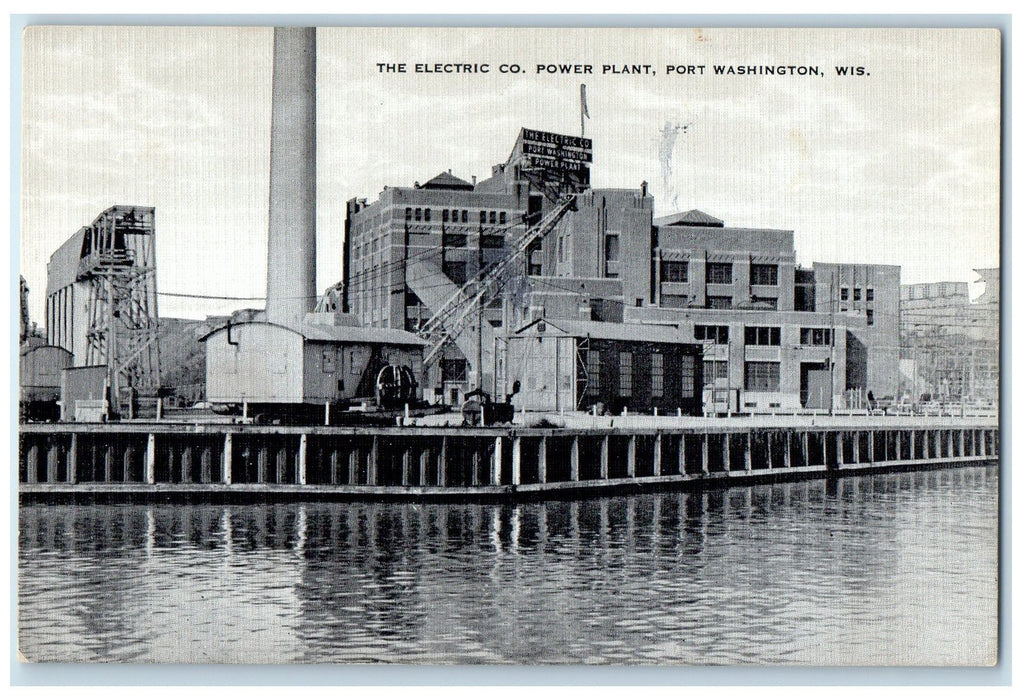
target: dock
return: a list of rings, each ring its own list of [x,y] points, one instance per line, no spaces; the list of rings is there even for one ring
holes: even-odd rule
[[[866,471],[895,471],[996,462],[999,451],[999,428],[989,419],[937,421],[921,418],[865,422],[848,419],[815,426],[763,425],[707,421],[695,426],[656,425],[606,428],[492,427],[294,427],[224,424],[111,423],[101,424],[25,424],[19,434],[19,495],[22,501],[254,501],[355,499],[454,500],[524,499],[590,492],[618,492],[650,489],[723,487],[732,483],[829,477]]]

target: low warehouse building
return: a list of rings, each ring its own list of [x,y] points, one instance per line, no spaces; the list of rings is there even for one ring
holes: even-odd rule
[[[201,338],[206,344],[207,399],[214,404],[248,404],[254,412],[263,405],[344,404],[356,399],[376,398],[378,376],[382,369],[391,365],[408,368],[421,385],[423,342],[412,334],[394,329],[364,328],[353,325],[313,323],[306,320],[299,331],[263,321],[229,323]]]
[[[61,372],[72,364],[73,358],[72,354],[63,348],[44,344],[25,345],[21,350],[19,367],[20,405],[23,420],[57,420],[59,416],[59,401],[61,397]]]
[[[508,336],[506,366],[496,370],[504,379],[505,392],[517,380],[522,384],[514,403],[521,408],[540,411],[587,410],[599,403],[614,412],[626,409],[637,412],[674,412],[678,410],[687,415],[701,415],[703,410],[702,345],[683,338],[676,327],[587,321],[537,319]]]

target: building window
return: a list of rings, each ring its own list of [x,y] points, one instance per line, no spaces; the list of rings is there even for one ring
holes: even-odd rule
[[[856,286],[853,291],[853,301],[861,301],[862,297],[862,288]]]
[[[619,353],[619,366],[620,388],[619,393],[621,397],[630,397],[632,392],[632,353],[623,351]]]
[[[682,295],[662,294],[660,300],[660,306],[664,308],[686,308],[689,304],[689,297],[686,295]]]
[[[712,262],[707,264],[706,273],[706,282],[710,284],[732,284],[732,263],[714,263]]]
[[[745,391],[774,392],[779,391],[780,362],[745,362]]]
[[[778,266],[765,264],[752,264],[750,272],[751,285],[776,286],[778,283]]]
[[[714,309],[732,309],[732,297],[728,296],[707,296],[707,308]]]
[[[874,301],[874,288],[868,287],[866,290],[866,302],[870,302]]]
[[[664,358],[662,352],[653,352],[651,355],[651,393],[653,397],[663,397],[664,364]]]
[[[481,224],[485,224],[486,222],[486,212],[481,210],[479,212],[479,223]]]
[[[422,213],[422,209],[420,208],[416,208],[414,217],[416,221],[421,221]]]
[[[600,374],[601,370],[600,357],[600,352],[595,350],[589,350],[586,355],[587,385],[587,393],[595,396],[599,394],[600,390]]]
[[[538,276],[542,275],[542,246],[537,246],[528,252],[528,274],[534,276]]]
[[[840,297],[841,301],[847,301],[849,298],[849,292],[848,287],[842,286],[840,292]]]
[[[405,210],[405,219],[406,221],[411,220],[412,216],[412,208],[408,206]]]
[[[489,223],[492,224],[496,224],[496,212],[494,211],[490,211],[489,214]]]
[[[442,238],[443,246],[449,248],[456,248],[465,247],[467,243],[467,236],[463,234],[449,234],[445,233]]]
[[[661,282],[667,282],[688,283],[688,261],[661,261]]]
[[[504,224],[506,224],[506,212],[502,211],[500,212],[499,213],[499,223],[503,225]]]
[[[780,346],[780,335],[781,329],[778,327],[765,327],[747,326],[745,329],[745,345]]]
[[[871,309],[866,309],[866,319],[867,325],[874,326],[874,311]]]
[[[331,347],[322,349],[322,364],[323,372],[328,374],[336,372],[336,356],[334,348]]]
[[[700,325],[698,324],[694,326],[694,336],[697,341],[708,341],[715,344],[723,345],[728,343],[729,337],[729,327],[725,325]]]
[[[681,395],[685,398],[692,398],[695,394],[695,372],[696,364],[695,357],[691,355],[682,355],[681,360],[680,376],[681,384]]]
[[[778,301],[777,297],[766,297],[753,295],[751,298],[753,308],[763,310],[777,310],[778,306]]]
[[[446,223],[449,219],[450,211],[447,209],[443,209],[442,212],[442,221]]]
[[[463,382],[467,381],[467,360],[463,359],[448,359],[446,358],[441,360],[441,365],[442,381],[447,382]]]
[[[830,328],[800,328],[800,343],[804,346],[830,346],[832,337]]]
[[[605,260],[608,262],[615,262],[619,260],[619,237],[615,234],[608,234],[605,238]]]
[[[425,209],[424,210],[424,221],[428,223],[431,219],[431,209],[427,208]]]
[[[703,375],[704,384],[711,384],[718,380],[726,380],[728,377],[728,362],[724,360],[704,360],[703,365]]]

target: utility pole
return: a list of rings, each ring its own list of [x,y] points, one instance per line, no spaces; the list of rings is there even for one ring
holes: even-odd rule
[[[830,387],[829,414],[834,416],[835,369],[834,371],[835,357],[836,329],[835,328],[835,276],[833,271],[831,271],[830,290],[830,328],[831,332],[830,353]]]

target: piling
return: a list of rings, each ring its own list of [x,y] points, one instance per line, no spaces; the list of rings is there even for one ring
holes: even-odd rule
[[[224,438],[224,443],[222,455],[222,483],[229,486],[232,482],[233,446],[233,434],[228,432]]]
[[[889,469],[944,464],[952,460],[974,463],[991,459],[997,450],[997,428],[900,425],[889,428],[849,426],[734,428],[723,426],[697,430],[676,426],[601,429],[404,427],[368,428],[212,425],[199,428],[146,424],[29,426],[22,427],[18,470],[22,493],[73,492],[79,481],[86,485],[84,493],[115,486],[111,493],[145,493],[148,487],[181,486],[177,491],[200,495],[206,490],[292,494],[301,486],[303,497],[336,494],[352,497],[384,495],[503,495],[611,488],[627,480],[634,486],[710,480],[726,482],[760,478],[786,478],[787,473],[822,476],[829,470]]]

